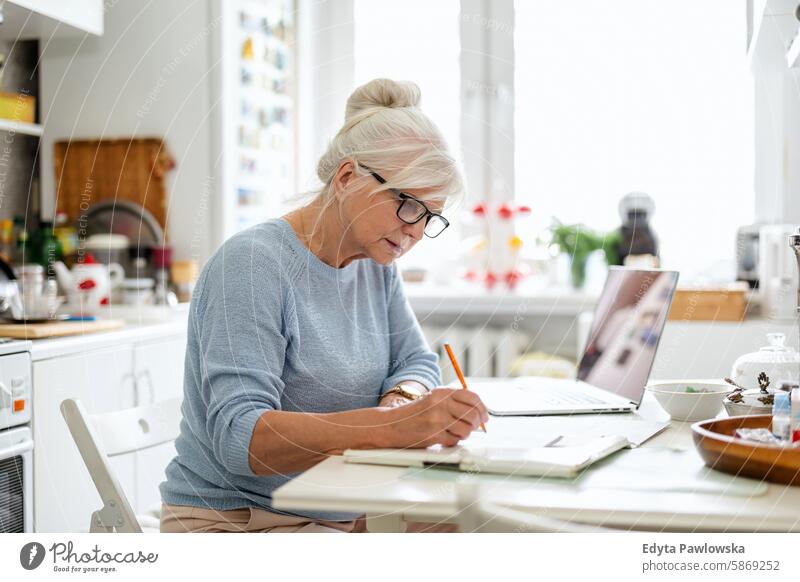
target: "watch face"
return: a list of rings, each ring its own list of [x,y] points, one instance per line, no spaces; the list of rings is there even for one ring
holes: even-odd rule
[[[418,387],[414,386],[405,385],[401,385],[400,387],[402,391],[412,396],[417,398],[422,397],[423,393]]]

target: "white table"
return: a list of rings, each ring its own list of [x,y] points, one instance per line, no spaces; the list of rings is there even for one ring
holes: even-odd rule
[[[721,491],[701,493],[684,491],[575,486],[552,480],[494,477],[484,476],[459,477],[481,480],[483,495],[492,502],[561,519],[620,528],[665,531],[800,531],[800,488],[775,484],[755,485],[759,492],[730,495]],[[456,483],[458,474],[440,479],[411,476],[409,469],[366,465],[346,464],[341,457],[331,457],[275,491],[274,504],[276,508],[286,510],[321,510],[366,513],[370,531],[403,531],[405,521],[456,521]],[[667,450],[690,451],[682,455],[681,467],[646,468],[644,478],[656,481],[681,479],[681,472],[693,474],[704,470],[702,460],[695,452],[689,423],[673,422],[669,428],[643,445],[642,449],[655,449],[644,454],[667,454]],[[666,416],[648,393],[639,413],[644,419],[665,420]],[[503,418],[493,417],[487,427],[490,431],[503,430]],[[731,485],[748,489],[754,481],[731,477]],[[637,454],[636,450],[625,450],[616,455]],[[522,422],[536,423],[537,418],[526,418]]]

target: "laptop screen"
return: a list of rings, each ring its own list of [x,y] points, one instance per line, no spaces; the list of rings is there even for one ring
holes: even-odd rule
[[[620,268],[611,268],[603,290],[598,301],[586,348],[578,366],[578,378],[590,384],[614,393],[637,404],[641,401],[667,317],[679,274],[673,271],[639,270]]]

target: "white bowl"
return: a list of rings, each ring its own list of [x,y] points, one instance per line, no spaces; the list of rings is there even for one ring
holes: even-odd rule
[[[664,410],[676,421],[686,421],[693,422],[716,417],[723,409],[723,402],[726,395],[732,390],[732,386],[722,381],[694,380],[682,380],[678,381],[665,381],[653,382],[648,385],[647,390],[651,392]]]

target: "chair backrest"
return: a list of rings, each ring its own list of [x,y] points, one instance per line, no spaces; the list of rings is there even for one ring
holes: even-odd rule
[[[98,492],[104,504],[103,508],[93,514],[90,531],[108,531],[112,528],[119,532],[138,533],[142,531],[128,500],[108,461],[109,457],[131,453],[176,440],[179,432],[180,412],[180,398],[175,398],[153,404],[101,414],[89,415],[78,399],[66,399],[61,404],[61,412]]]
[[[480,488],[475,482],[459,483],[457,490],[457,498],[459,510],[459,531],[463,533],[582,533],[623,531],[608,528],[591,526],[547,517],[523,511],[512,509],[488,502],[481,498]]]

